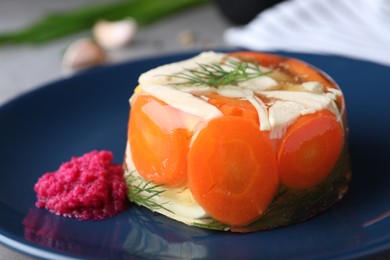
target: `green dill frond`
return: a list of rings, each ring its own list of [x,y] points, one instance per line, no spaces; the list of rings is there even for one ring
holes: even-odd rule
[[[219,222],[213,219],[210,219],[210,222],[206,223],[194,222],[192,224],[193,226],[208,229],[210,229],[222,231],[227,231],[231,228],[230,227]]]
[[[173,214],[175,213],[164,206],[164,203],[162,204],[157,203],[152,199],[166,191],[160,188],[164,185],[162,184],[154,184],[150,181],[146,182],[139,178],[135,177],[130,173],[126,178],[126,183],[129,188],[128,197],[129,200],[135,203],[149,208],[153,210],[163,209]]]
[[[197,64],[199,68],[193,69],[185,69],[184,71],[170,76],[174,78],[182,79],[183,81],[179,83],[175,83],[174,85],[205,85],[215,87],[226,85],[234,85],[239,83],[245,81],[259,77],[264,76],[272,72],[272,71],[262,72],[257,62],[246,59],[240,60],[232,58],[227,58],[224,63],[202,64]]]

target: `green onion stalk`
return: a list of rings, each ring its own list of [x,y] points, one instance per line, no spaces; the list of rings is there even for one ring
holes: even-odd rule
[[[0,45],[15,44],[41,44],[92,28],[95,23],[100,20],[116,21],[127,18],[134,18],[140,26],[148,25],[170,15],[188,8],[209,2],[209,0],[123,0],[123,1],[107,4],[87,6],[64,12],[51,13],[30,25],[17,31],[0,34]]]

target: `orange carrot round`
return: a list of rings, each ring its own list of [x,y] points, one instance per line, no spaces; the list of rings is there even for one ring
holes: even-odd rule
[[[188,161],[188,186],[197,202],[214,218],[226,224],[234,226],[241,226],[251,223],[262,215],[272,200],[279,185],[279,177],[277,171],[277,164],[271,141],[268,136],[260,131],[258,125],[251,120],[245,118],[232,116],[224,116],[210,121],[206,128],[200,131],[189,152]]]
[[[246,59],[250,61],[255,61],[259,63],[259,65],[272,68],[279,65],[279,64],[285,60],[287,59],[281,56],[267,53],[253,52],[248,51],[244,51],[242,52],[235,52],[228,55],[231,56],[239,58]]]
[[[325,86],[336,88],[334,82],[317,69],[310,65],[300,60],[266,53],[248,52],[236,52],[231,54],[231,56],[246,58],[250,60],[256,60],[260,65],[272,68],[279,68],[285,71],[301,81],[317,81],[321,83]]]
[[[237,52],[229,54],[229,55],[234,57],[251,60],[257,61],[261,65],[267,67],[271,69],[279,70],[284,72],[291,76],[292,78],[300,83],[302,82],[315,81],[319,82],[326,88],[340,89],[339,88],[336,83],[328,76],[322,72],[318,69],[300,60],[267,53],[249,52]],[[338,97],[336,101],[342,111],[345,107],[345,103],[343,97]]]
[[[343,130],[337,118],[330,112],[325,109],[314,114],[305,115],[297,119],[295,123],[288,128],[286,133],[280,144],[277,156],[280,178],[282,183],[291,188],[305,189],[314,187],[325,179],[331,171],[337,160],[342,149],[343,143]]]
[[[211,94],[207,96],[209,98],[208,102],[213,105],[217,107],[224,115],[231,116],[237,116],[246,118],[250,119],[259,124],[258,116],[258,112],[248,100],[241,99],[237,98],[232,98],[226,97],[216,94]]]
[[[319,82],[325,86],[328,87],[336,88],[335,86],[335,82],[334,82],[317,69],[306,63],[302,61],[295,59],[293,59],[289,58],[291,59],[286,59],[283,63],[286,70],[295,76],[295,77],[304,82],[311,81],[315,81]]]
[[[132,106],[131,111],[128,130],[128,138],[130,141],[130,147],[133,161],[140,175],[145,179],[153,182],[157,184],[163,184],[174,187],[183,186],[187,181],[187,156],[190,139],[187,129],[177,127],[178,123],[171,121],[176,119],[175,113],[175,109],[149,96],[140,95],[136,99]]]

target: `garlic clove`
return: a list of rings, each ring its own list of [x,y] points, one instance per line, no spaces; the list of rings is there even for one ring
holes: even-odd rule
[[[97,44],[93,41],[89,39],[79,39],[71,44],[66,50],[63,57],[62,64],[64,70],[72,71],[84,69],[96,66],[101,65],[107,62],[107,56],[105,51]]]
[[[96,23],[92,30],[94,38],[99,45],[106,49],[110,49],[110,50],[122,48],[132,41],[134,37],[137,30],[137,22],[133,19],[125,19],[118,21],[113,22],[105,21],[100,21]]]
[[[188,30],[183,30],[185,31],[181,31],[178,35],[178,39],[179,43],[183,46],[190,46],[195,44],[195,35],[192,31]]]

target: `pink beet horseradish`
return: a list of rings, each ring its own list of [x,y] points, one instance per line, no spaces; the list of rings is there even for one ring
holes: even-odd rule
[[[44,174],[35,185],[34,189],[37,194],[37,199],[36,206],[40,208],[45,208],[58,215],[85,220],[98,220],[110,217],[115,215],[126,209],[128,204],[127,197],[127,186],[126,186],[121,165],[112,163],[113,155],[110,151],[92,151],[79,157],[74,157],[68,162],[63,163],[57,171]]]

